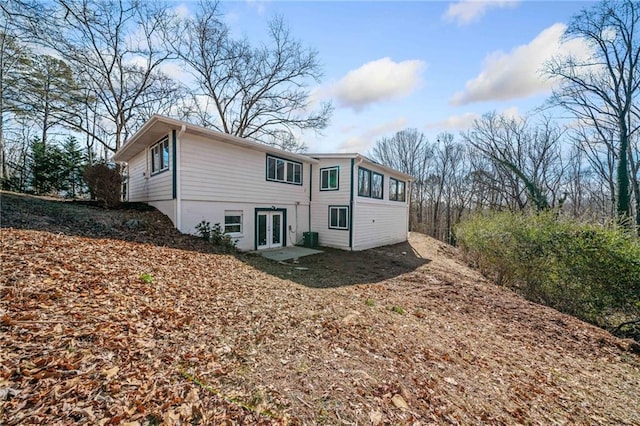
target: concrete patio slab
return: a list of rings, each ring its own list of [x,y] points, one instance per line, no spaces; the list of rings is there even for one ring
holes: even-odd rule
[[[291,246],[289,247],[284,247],[272,249],[263,250],[259,251],[262,256],[271,260],[278,261],[283,261],[295,259],[302,257],[311,255],[315,254],[324,253],[320,250],[303,247],[295,246]]]

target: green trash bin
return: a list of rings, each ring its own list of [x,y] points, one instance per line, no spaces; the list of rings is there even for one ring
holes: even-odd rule
[[[310,248],[314,248],[318,247],[318,233],[316,232],[304,232],[303,235],[303,243],[304,247]]]

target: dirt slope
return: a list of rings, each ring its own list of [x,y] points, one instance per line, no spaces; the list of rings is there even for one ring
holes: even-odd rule
[[[0,424],[219,424],[228,419],[235,423],[372,424],[640,424],[640,358],[623,350],[625,344],[602,330],[528,301],[488,283],[456,259],[454,250],[423,235],[412,235],[408,244],[360,253],[329,252],[285,265],[269,262],[255,256],[219,254],[196,239],[175,234],[155,212],[105,212],[76,206],[63,222],[55,218],[72,206],[2,194],[0,309]],[[88,237],[99,227],[101,239]],[[92,217],[105,223],[96,226]]]

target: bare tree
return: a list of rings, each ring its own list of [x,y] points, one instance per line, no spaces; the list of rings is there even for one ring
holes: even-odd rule
[[[51,9],[46,16],[42,16],[31,28],[38,42],[51,49],[72,66],[76,74],[83,77],[84,88],[91,91],[90,97],[95,99],[97,121],[85,120],[81,113],[68,120],[66,124],[91,135],[110,151],[116,151],[129,134],[132,121],[138,113],[138,108],[156,94],[156,100],[165,93],[157,88],[163,78],[159,67],[170,55],[160,47],[158,35],[160,29],[166,26],[167,8],[157,3],[138,0],[129,1],[75,0],[57,0],[56,7]],[[106,121],[109,125],[98,132],[93,131],[91,124],[100,125]],[[105,133],[110,136],[106,138],[99,133]]]
[[[382,164],[400,171],[414,177],[410,199],[410,203],[416,210],[416,216],[410,223],[412,231],[424,223],[424,203],[426,179],[427,164],[433,156],[433,148],[426,138],[424,134],[416,129],[406,129],[395,133],[392,137],[384,137],[376,142],[370,153],[372,159]]]
[[[586,60],[568,56],[557,57],[548,63],[545,68],[547,75],[560,80],[560,87],[553,92],[552,102],[565,108],[581,121],[586,121],[600,133],[600,139],[607,142],[609,149],[615,152],[617,158],[616,173],[616,210],[619,219],[624,223],[630,214],[629,166],[628,162],[630,137],[637,132],[640,115],[637,99],[640,89],[640,49],[637,32],[640,15],[640,4],[632,0],[606,0],[593,7],[584,10],[572,18],[564,35],[566,40],[577,39],[585,41],[592,51]],[[615,129],[615,139],[607,139],[610,127]]]
[[[562,181],[563,167],[560,161],[560,143],[562,131],[546,118],[541,125],[530,126],[526,119],[509,118],[493,113],[489,113],[474,122],[473,128],[463,135],[464,140],[490,161],[494,173],[485,170],[484,177],[492,180],[496,188],[502,188],[519,209],[523,209],[531,202],[537,210],[548,209],[565,198],[559,193]]]
[[[19,81],[16,85],[21,94],[12,102],[15,106],[15,113],[19,115],[26,115],[39,124],[42,130],[40,140],[46,144],[50,130],[62,122],[69,120],[78,105],[78,92],[71,69],[65,62],[48,55],[32,55],[27,66],[18,73]]]
[[[204,0],[199,3],[194,17],[174,18],[174,25],[165,28],[164,40],[171,52],[178,56],[185,68],[195,79],[201,92],[197,104],[201,109],[200,115],[202,125],[241,137],[249,138],[291,149],[297,149],[295,135],[296,131],[311,129],[317,131],[326,127],[332,110],[331,104],[322,104],[317,112],[312,110],[308,85],[311,81],[318,81],[321,76],[321,67],[315,50],[306,48],[293,38],[282,19],[277,17],[269,23],[269,43],[255,48],[245,39],[239,40],[232,38],[227,27],[222,20],[218,2]]]

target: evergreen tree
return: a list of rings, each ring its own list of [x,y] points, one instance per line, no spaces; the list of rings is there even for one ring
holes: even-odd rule
[[[69,198],[75,198],[84,193],[84,185],[83,172],[87,164],[86,158],[82,148],[77,140],[75,136],[68,136],[64,141],[62,145],[62,151],[64,158],[64,177],[63,188]]]
[[[65,172],[66,160],[63,152],[57,145],[48,145],[39,140],[35,139],[31,145],[31,152],[29,164],[30,172],[30,183],[31,189],[36,195],[57,194],[64,188],[65,182]]]

